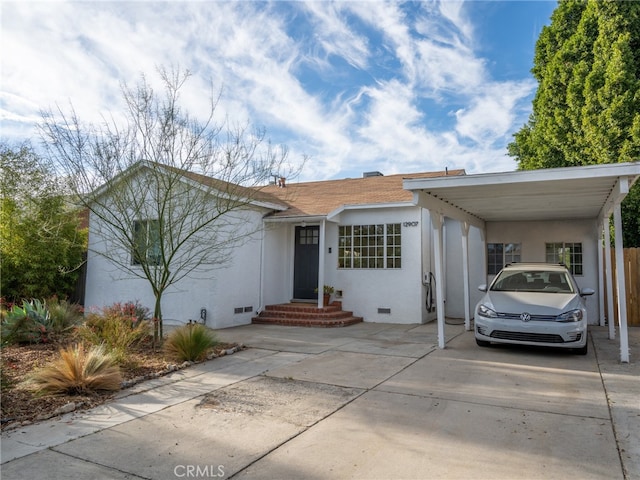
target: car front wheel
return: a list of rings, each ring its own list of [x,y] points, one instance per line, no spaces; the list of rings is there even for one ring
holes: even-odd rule
[[[588,344],[583,345],[585,346],[579,348],[573,349],[573,352],[578,355],[586,355],[588,352]]]

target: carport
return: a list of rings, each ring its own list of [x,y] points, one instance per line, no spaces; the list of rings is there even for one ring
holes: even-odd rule
[[[470,330],[470,297],[468,233],[471,226],[479,228],[484,242],[487,222],[514,222],[589,219],[597,221],[599,235],[598,242],[604,240],[604,248],[598,248],[599,322],[604,325],[605,315],[604,284],[611,293],[614,280],[617,293],[617,307],[619,323],[620,361],[629,363],[629,349],[626,304],[626,288],[624,274],[613,277],[609,252],[611,246],[609,224],[611,214],[614,219],[616,272],[624,272],[622,236],[621,203],[640,174],[640,162],[627,163],[468,175],[404,180],[403,187],[413,192],[415,204],[429,210],[434,231],[435,278],[443,278],[443,229],[445,216],[459,221],[462,227],[462,254],[465,313],[465,327]],[[439,348],[445,348],[444,282],[436,282],[436,302]],[[615,339],[613,295],[608,295],[606,304],[610,339]],[[481,260],[486,267],[486,257]]]

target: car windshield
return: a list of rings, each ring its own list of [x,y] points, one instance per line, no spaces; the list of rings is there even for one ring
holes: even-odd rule
[[[517,292],[515,291],[558,293],[574,293],[574,289],[566,272],[535,270],[503,270],[492,284],[491,291]]]

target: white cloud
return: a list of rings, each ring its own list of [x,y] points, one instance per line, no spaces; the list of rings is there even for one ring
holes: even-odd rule
[[[457,133],[474,141],[479,145],[492,144],[510,134],[513,127],[519,119],[517,114],[519,105],[535,90],[535,83],[531,81],[524,81],[519,83],[509,82],[489,84],[480,95],[473,98],[468,108],[456,111],[457,124],[455,128]]]
[[[326,65],[327,57],[334,55],[342,57],[353,66],[360,68],[366,68],[369,55],[368,40],[350,28],[345,21],[344,11],[341,4],[330,2],[313,2],[301,2],[300,6],[308,11],[313,28],[314,39],[318,42],[318,46],[325,52],[326,57],[322,55],[315,57],[314,61],[321,65]]]
[[[369,145],[375,158],[383,158],[393,157],[394,162],[401,162],[405,159],[412,159],[419,151],[424,151],[429,135],[418,126],[421,114],[412,103],[413,97],[413,91],[407,85],[395,80],[381,85],[377,88],[368,89],[365,93],[371,100],[371,107],[368,112],[365,124],[358,130],[364,141]]]
[[[372,28],[378,31],[383,37],[383,43],[380,48],[386,51],[391,51],[400,63],[403,69],[397,72],[397,76],[406,79],[410,84],[414,81],[416,65],[415,45],[408,28],[408,23],[411,19],[402,12],[400,4],[392,2],[346,2],[350,12],[358,16]]]
[[[472,41],[474,33],[473,25],[465,15],[464,2],[451,0],[446,0],[438,2],[438,8],[443,18],[449,21],[455,27],[455,32],[459,32],[460,37],[468,42]]]
[[[249,120],[265,128],[274,141],[288,143],[292,160],[304,153],[312,156],[303,173],[305,180],[358,175],[365,170],[381,169],[387,173],[465,167],[470,171],[486,171],[488,164],[514,165],[509,159],[503,160],[505,136],[521,124],[527,109],[522,104],[535,88],[529,80],[500,82],[490,79],[485,60],[473,51],[474,25],[461,2],[401,4],[394,2],[294,2],[289,4],[248,2],[2,2],[2,84],[0,94],[0,118],[5,139],[36,135],[33,126],[43,108],[73,105],[81,119],[98,123],[106,113],[122,111],[121,82],[134,86],[143,71],[157,89],[156,66],[178,66],[194,73],[181,95],[186,110],[199,117],[207,113],[207,97],[223,87],[217,119],[242,124]],[[424,123],[437,114],[420,108],[423,98],[434,100],[446,111],[447,96],[455,98],[455,126],[448,129]]]

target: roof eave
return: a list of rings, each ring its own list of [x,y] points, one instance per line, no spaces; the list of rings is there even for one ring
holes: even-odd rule
[[[331,221],[338,218],[341,213],[348,210],[359,210],[395,208],[400,208],[413,207],[416,205],[412,202],[409,201],[405,202],[376,203],[368,204],[350,204],[342,205],[339,207],[328,213],[326,218]]]
[[[319,223],[322,221],[327,219],[327,217],[323,215],[292,215],[290,216],[265,216],[263,219],[264,222],[269,223],[303,223],[301,222],[310,223]]]
[[[524,170],[496,173],[484,173],[469,175],[448,176],[424,178],[403,179],[403,188],[412,191],[422,189],[435,189],[441,187],[447,187],[504,184],[503,183],[523,184],[543,181],[562,180],[578,180],[595,176],[602,177],[635,176],[640,175],[640,162],[592,165],[573,167],[564,167],[534,170]]]

